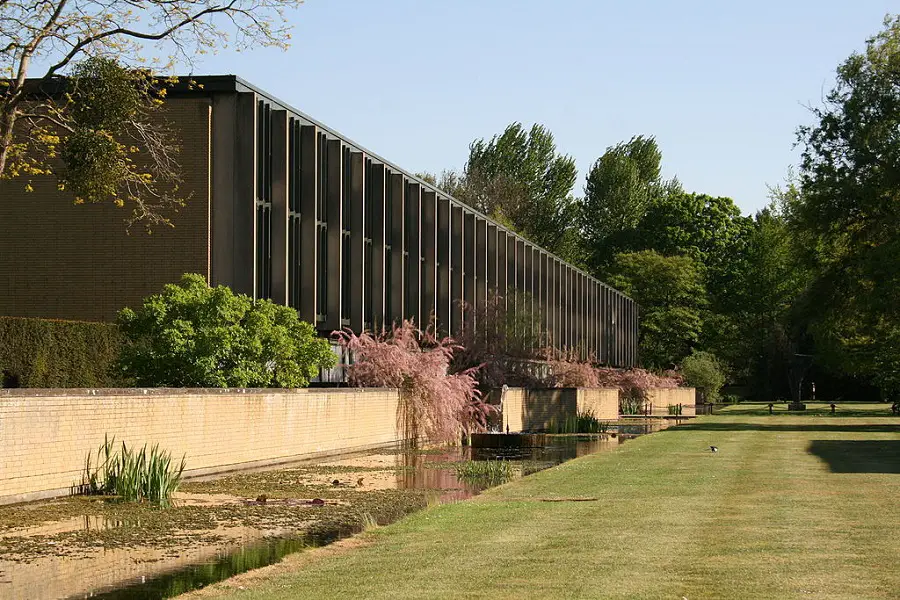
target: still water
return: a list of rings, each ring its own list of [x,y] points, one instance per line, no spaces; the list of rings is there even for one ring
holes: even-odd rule
[[[0,598],[13,600],[38,598],[57,599],[157,600],[173,597],[247,571],[277,562],[290,553],[328,543],[355,531],[346,530],[322,533],[316,536],[299,534],[295,531],[232,526],[215,529],[215,541],[198,540],[180,548],[142,547],[101,548],[67,557],[65,552],[28,561],[0,560]],[[522,436],[524,443],[515,447],[457,447],[413,453],[385,451],[334,459],[318,463],[320,485],[334,477],[329,468],[339,473],[339,486],[343,481],[358,482],[366,491],[389,490],[424,490],[438,502],[453,502],[467,499],[483,490],[485,485],[460,480],[451,464],[467,460],[503,460],[511,462],[514,477],[524,476],[580,456],[613,449],[626,440],[664,428],[674,423],[657,420],[616,424],[607,434],[584,436]],[[32,537],[38,542],[60,532],[101,531],[105,528],[136,525],[102,521],[94,516],[85,515],[0,535],[0,546],[4,536]],[[252,499],[197,493],[179,495],[177,501],[199,505],[219,505],[230,502],[253,503]],[[192,540],[189,531],[185,539]]]

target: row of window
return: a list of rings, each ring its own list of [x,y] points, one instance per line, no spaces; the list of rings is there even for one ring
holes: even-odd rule
[[[556,345],[579,346],[607,361],[625,365],[633,359],[637,314],[633,303],[616,292],[575,272],[542,251],[514,237],[496,238],[496,226],[442,198],[413,180],[365,156],[361,160],[351,147],[292,116],[287,124],[287,302],[303,314],[314,290],[316,322],[325,330],[337,324],[328,320],[329,303],[339,296],[340,326],[350,325],[355,298],[350,278],[354,272],[353,255],[358,252],[362,261],[361,286],[363,325],[370,328],[401,315],[424,323],[435,308],[440,316],[453,322],[440,324],[450,331],[461,324],[462,310],[448,301],[452,298],[474,305],[494,288],[508,288],[530,293],[530,297],[510,295],[512,310],[523,310],[522,302],[529,302],[528,312],[536,315],[534,323],[523,325],[537,332],[561,331],[553,341]],[[273,125],[271,104],[260,100],[257,109],[256,282],[257,298],[272,298]],[[304,214],[304,197],[315,193],[314,214]],[[315,269],[314,288],[302,284],[307,269]],[[338,280],[328,277],[331,268],[340,268]],[[361,242],[350,233],[361,224]],[[353,185],[363,207],[354,206]],[[329,226],[341,234],[330,240]],[[316,243],[304,244],[311,231]],[[360,224],[351,225],[351,218],[361,218]],[[302,219],[313,219],[311,230]],[[362,176],[362,188],[352,178]],[[488,257],[497,261],[488,266]]]

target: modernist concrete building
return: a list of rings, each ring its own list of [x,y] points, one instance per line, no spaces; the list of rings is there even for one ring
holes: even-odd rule
[[[460,300],[478,309],[494,294],[509,299],[509,310],[523,310],[516,302],[532,303],[523,314],[533,315],[532,330],[546,335],[556,347],[572,349],[610,365],[631,366],[636,362],[638,309],[631,299],[303,113],[234,76],[193,77],[199,85],[170,92],[164,114],[181,139],[184,188],[192,193],[189,203],[173,218],[174,228],[159,228],[149,236],[138,227],[126,233],[123,210],[107,205],[73,206],[51,180],[34,181],[35,192],[25,193],[21,181],[0,181],[0,315],[111,321],[120,307],[132,305],[188,272],[203,273],[212,284],[226,284],[238,292],[288,305],[325,334],[346,326],[358,331],[411,317],[421,324],[433,316],[441,332],[457,332],[465,319]]]

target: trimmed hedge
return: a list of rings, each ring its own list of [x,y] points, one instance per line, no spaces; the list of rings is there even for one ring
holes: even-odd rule
[[[0,372],[3,376],[0,387],[62,388],[69,387],[119,387],[123,382],[114,373],[112,368],[118,357],[121,345],[121,336],[116,324],[10,317],[0,317]]]

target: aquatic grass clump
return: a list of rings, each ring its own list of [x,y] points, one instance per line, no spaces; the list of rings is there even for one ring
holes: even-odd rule
[[[511,462],[503,460],[487,460],[485,461],[468,461],[460,463],[456,466],[457,477],[462,481],[470,484],[491,486],[505,483],[513,479],[514,474]]]
[[[146,444],[139,450],[129,449],[123,440],[120,449],[115,450],[115,438],[106,437],[96,453],[96,463],[92,462],[92,453],[87,453],[81,488],[82,493],[89,494],[115,495],[125,501],[154,503],[164,507],[170,505],[171,496],[177,489],[181,482],[185,465],[185,456],[177,465],[173,460],[170,452],[161,450],[157,443],[148,449]]]
[[[683,408],[681,404],[674,405],[670,404],[667,407],[668,415],[673,416],[682,416]]]
[[[648,404],[645,398],[639,395],[627,395],[620,392],[619,407],[620,414],[625,415],[642,415],[647,414]]]
[[[609,423],[601,422],[590,410],[573,415],[568,415],[565,419],[558,421],[554,419],[550,421],[548,428],[548,433],[561,434],[602,434],[607,432],[609,427]]]

